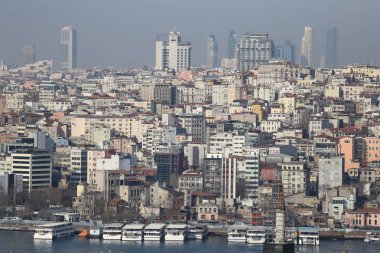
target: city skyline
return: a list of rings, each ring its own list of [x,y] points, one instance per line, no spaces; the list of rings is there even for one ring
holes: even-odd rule
[[[343,6],[340,1],[321,1],[326,4],[314,4],[296,0],[290,8],[286,1],[244,2],[245,8],[241,8],[240,4],[222,2],[216,6],[215,12],[221,14],[211,22],[205,22],[209,19],[205,11],[213,6],[214,0],[203,4],[203,11],[197,13],[197,19],[192,22],[194,10],[198,9],[197,4],[188,7],[187,13],[179,12],[185,1],[178,1],[178,5],[172,6],[172,1],[164,0],[159,3],[149,0],[140,1],[135,3],[128,3],[114,0],[118,8],[111,8],[112,5],[98,1],[92,1],[92,5],[70,0],[63,3],[58,2],[50,3],[41,0],[37,0],[32,3],[25,1],[8,1],[3,4],[0,13],[0,20],[2,24],[0,32],[7,35],[2,42],[0,57],[8,64],[22,64],[18,53],[23,44],[34,44],[38,49],[38,55],[40,59],[52,59],[57,65],[59,57],[59,29],[68,23],[80,31],[81,36],[78,38],[80,67],[105,66],[112,66],[133,67],[145,65],[154,65],[154,37],[157,33],[166,31],[175,25],[186,35],[186,39],[192,41],[193,53],[193,65],[200,65],[205,64],[206,49],[204,45],[204,38],[209,34],[215,34],[220,40],[220,59],[226,57],[227,43],[228,31],[234,29],[239,35],[248,32],[268,32],[276,44],[289,39],[294,43],[299,53],[299,44],[302,34],[303,26],[307,24],[313,26],[316,37],[315,59],[324,54],[326,28],[333,26],[338,28],[341,43],[340,48],[340,61],[343,65],[353,63],[375,63],[380,61],[380,55],[372,52],[377,52],[378,45],[370,40],[358,46],[361,38],[375,35],[369,31],[377,29],[370,17],[379,4],[373,3],[368,3],[363,10],[357,1],[345,1]],[[258,22],[266,18],[265,11],[249,18],[248,11],[252,6],[263,9],[269,8],[274,2],[278,6],[272,13],[278,18],[263,22]],[[137,17],[137,13],[144,11],[146,4],[152,5],[149,21],[141,21],[134,25],[130,25]],[[242,12],[238,17],[226,20],[220,17],[229,14],[228,10],[238,10]],[[12,27],[6,26],[11,17],[8,13],[20,13],[16,19],[12,19]],[[297,20],[284,18],[290,13],[297,14]],[[98,12],[106,14],[107,20],[98,20]],[[308,14],[304,13],[305,7],[311,7],[314,11]],[[162,20],[153,26],[150,21],[154,19]],[[347,14],[338,16],[334,13],[338,10]],[[49,18],[51,22],[43,22],[42,16]],[[82,12],[88,8],[86,16],[82,18]],[[320,13],[328,17],[320,20]],[[46,13],[44,9],[52,9]],[[355,16],[349,14],[354,12]],[[280,19],[285,21],[279,23]],[[355,30],[356,34],[351,33]]]

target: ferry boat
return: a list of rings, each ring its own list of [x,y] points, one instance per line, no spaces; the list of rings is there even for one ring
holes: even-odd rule
[[[97,238],[101,239],[103,234],[103,228],[99,227],[93,227],[95,228],[91,228],[89,231],[89,238]]]
[[[380,241],[380,233],[367,232],[366,236],[364,240],[364,242],[369,243],[379,243]]]
[[[229,226],[228,233],[228,238],[227,236],[228,242],[235,242],[246,243],[247,239],[246,237],[247,231],[247,227],[244,225],[234,225],[230,227]]]
[[[125,241],[143,241],[144,227],[146,226],[143,224],[128,224],[124,226],[122,230],[122,240]]]
[[[106,240],[121,240],[122,238],[122,229],[124,225],[123,223],[110,223],[112,224],[108,224],[104,225],[103,234],[103,239]]]
[[[168,241],[183,241],[187,239],[189,229],[187,224],[171,224],[167,226],[165,232],[165,240]]]
[[[72,223],[68,222],[61,222],[57,223],[52,223],[41,225],[36,226],[36,227],[34,235],[34,239],[47,239],[51,240],[59,238],[68,237],[73,235],[75,231],[75,229]]]
[[[188,235],[188,239],[203,239],[207,237],[208,235],[208,229],[207,225],[191,225],[189,231]]]
[[[247,240],[247,243],[252,244],[264,244],[266,240],[266,227],[262,226],[251,226],[253,227],[248,227],[246,236]]]
[[[298,230],[298,244],[301,245],[319,245],[319,236],[318,229],[314,227],[299,227]]]
[[[144,235],[144,241],[160,241],[165,239],[165,229],[166,225],[162,223],[151,223],[145,227],[143,237]]]

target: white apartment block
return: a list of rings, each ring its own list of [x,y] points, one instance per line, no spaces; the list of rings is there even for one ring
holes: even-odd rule
[[[296,193],[306,191],[308,188],[309,178],[308,171],[306,167],[305,163],[301,162],[293,161],[294,162],[280,163],[278,165],[281,172],[282,181],[284,194],[286,195],[290,195]]]
[[[21,150],[16,150],[11,153],[12,161],[12,173],[22,175],[23,179],[24,189],[30,191],[40,188],[50,188],[52,181],[52,158],[51,154],[46,151],[42,150],[26,149],[19,149]]]
[[[260,128],[262,132],[275,133],[279,131],[282,127],[282,121],[278,120],[265,120],[261,122],[260,127]]]
[[[177,73],[190,68],[190,62],[191,46],[190,42],[181,42],[181,36],[180,32],[174,30],[169,33],[169,37],[168,41],[156,41],[156,69],[163,70],[174,69]]]

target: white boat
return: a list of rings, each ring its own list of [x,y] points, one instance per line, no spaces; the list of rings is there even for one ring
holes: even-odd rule
[[[253,227],[248,227],[247,232],[246,239],[247,237],[247,243],[252,244],[264,244],[266,241],[266,227],[262,226],[251,226]]]
[[[143,237],[144,235],[144,241],[160,241],[165,239],[165,229],[166,225],[162,223],[153,223],[151,224],[150,224],[145,227]]]
[[[188,233],[189,228],[187,224],[171,224],[167,226],[165,230],[165,240],[168,241],[183,241],[187,239]]]
[[[36,226],[36,227],[34,235],[34,239],[47,239],[51,240],[59,238],[68,237],[73,235],[75,231],[75,229],[72,223],[68,222],[61,222],[57,223],[52,223],[41,225]]]
[[[299,227],[298,230],[298,244],[301,245],[319,245],[319,236],[318,229],[314,227]]]
[[[92,238],[102,238],[103,232],[103,228],[99,227],[93,227],[95,228],[91,228],[89,231],[89,237]]]
[[[125,241],[143,241],[144,227],[146,226],[143,224],[126,224],[122,229],[122,240]]]
[[[380,235],[379,233],[367,232],[366,236],[364,240],[364,242],[369,243],[379,243],[380,241]]]
[[[228,233],[228,238],[227,236],[228,242],[235,242],[246,243],[246,241],[247,227],[244,225],[234,225],[230,227],[229,226]]]
[[[124,225],[123,223],[110,223],[112,224],[108,224],[104,225],[103,234],[103,239],[106,240],[121,240],[122,234],[122,229]]]
[[[188,239],[203,239],[207,237],[208,235],[208,229],[207,225],[191,225],[189,231],[188,235]]]

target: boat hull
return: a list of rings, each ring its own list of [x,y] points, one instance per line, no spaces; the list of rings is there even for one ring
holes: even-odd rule
[[[122,239],[122,241],[143,241],[143,237],[141,236],[124,236],[123,234]]]
[[[242,237],[243,238],[228,238],[228,242],[237,243],[246,243],[247,239]]]
[[[119,235],[115,235],[103,234],[103,240],[121,240],[121,236],[122,238],[121,234]]]
[[[54,235],[51,233],[41,234],[35,233],[33,237],[35,239],[41,239],[52,240],[60,238],[70,237],[74,235],[74,228],[73,230],[69,232],[59,233],[55,233]]]
[[[266,240],[264,239],[266,238],[258,238],[260,239],[252,238],[247,238],[247,243],[250,244],[264,244]]]
[[[185,240],[185,236],[183,235],[178,236],[174,235],[168,235],[168,233],[165,237],[165,240],[168,241],[183,241]]]

